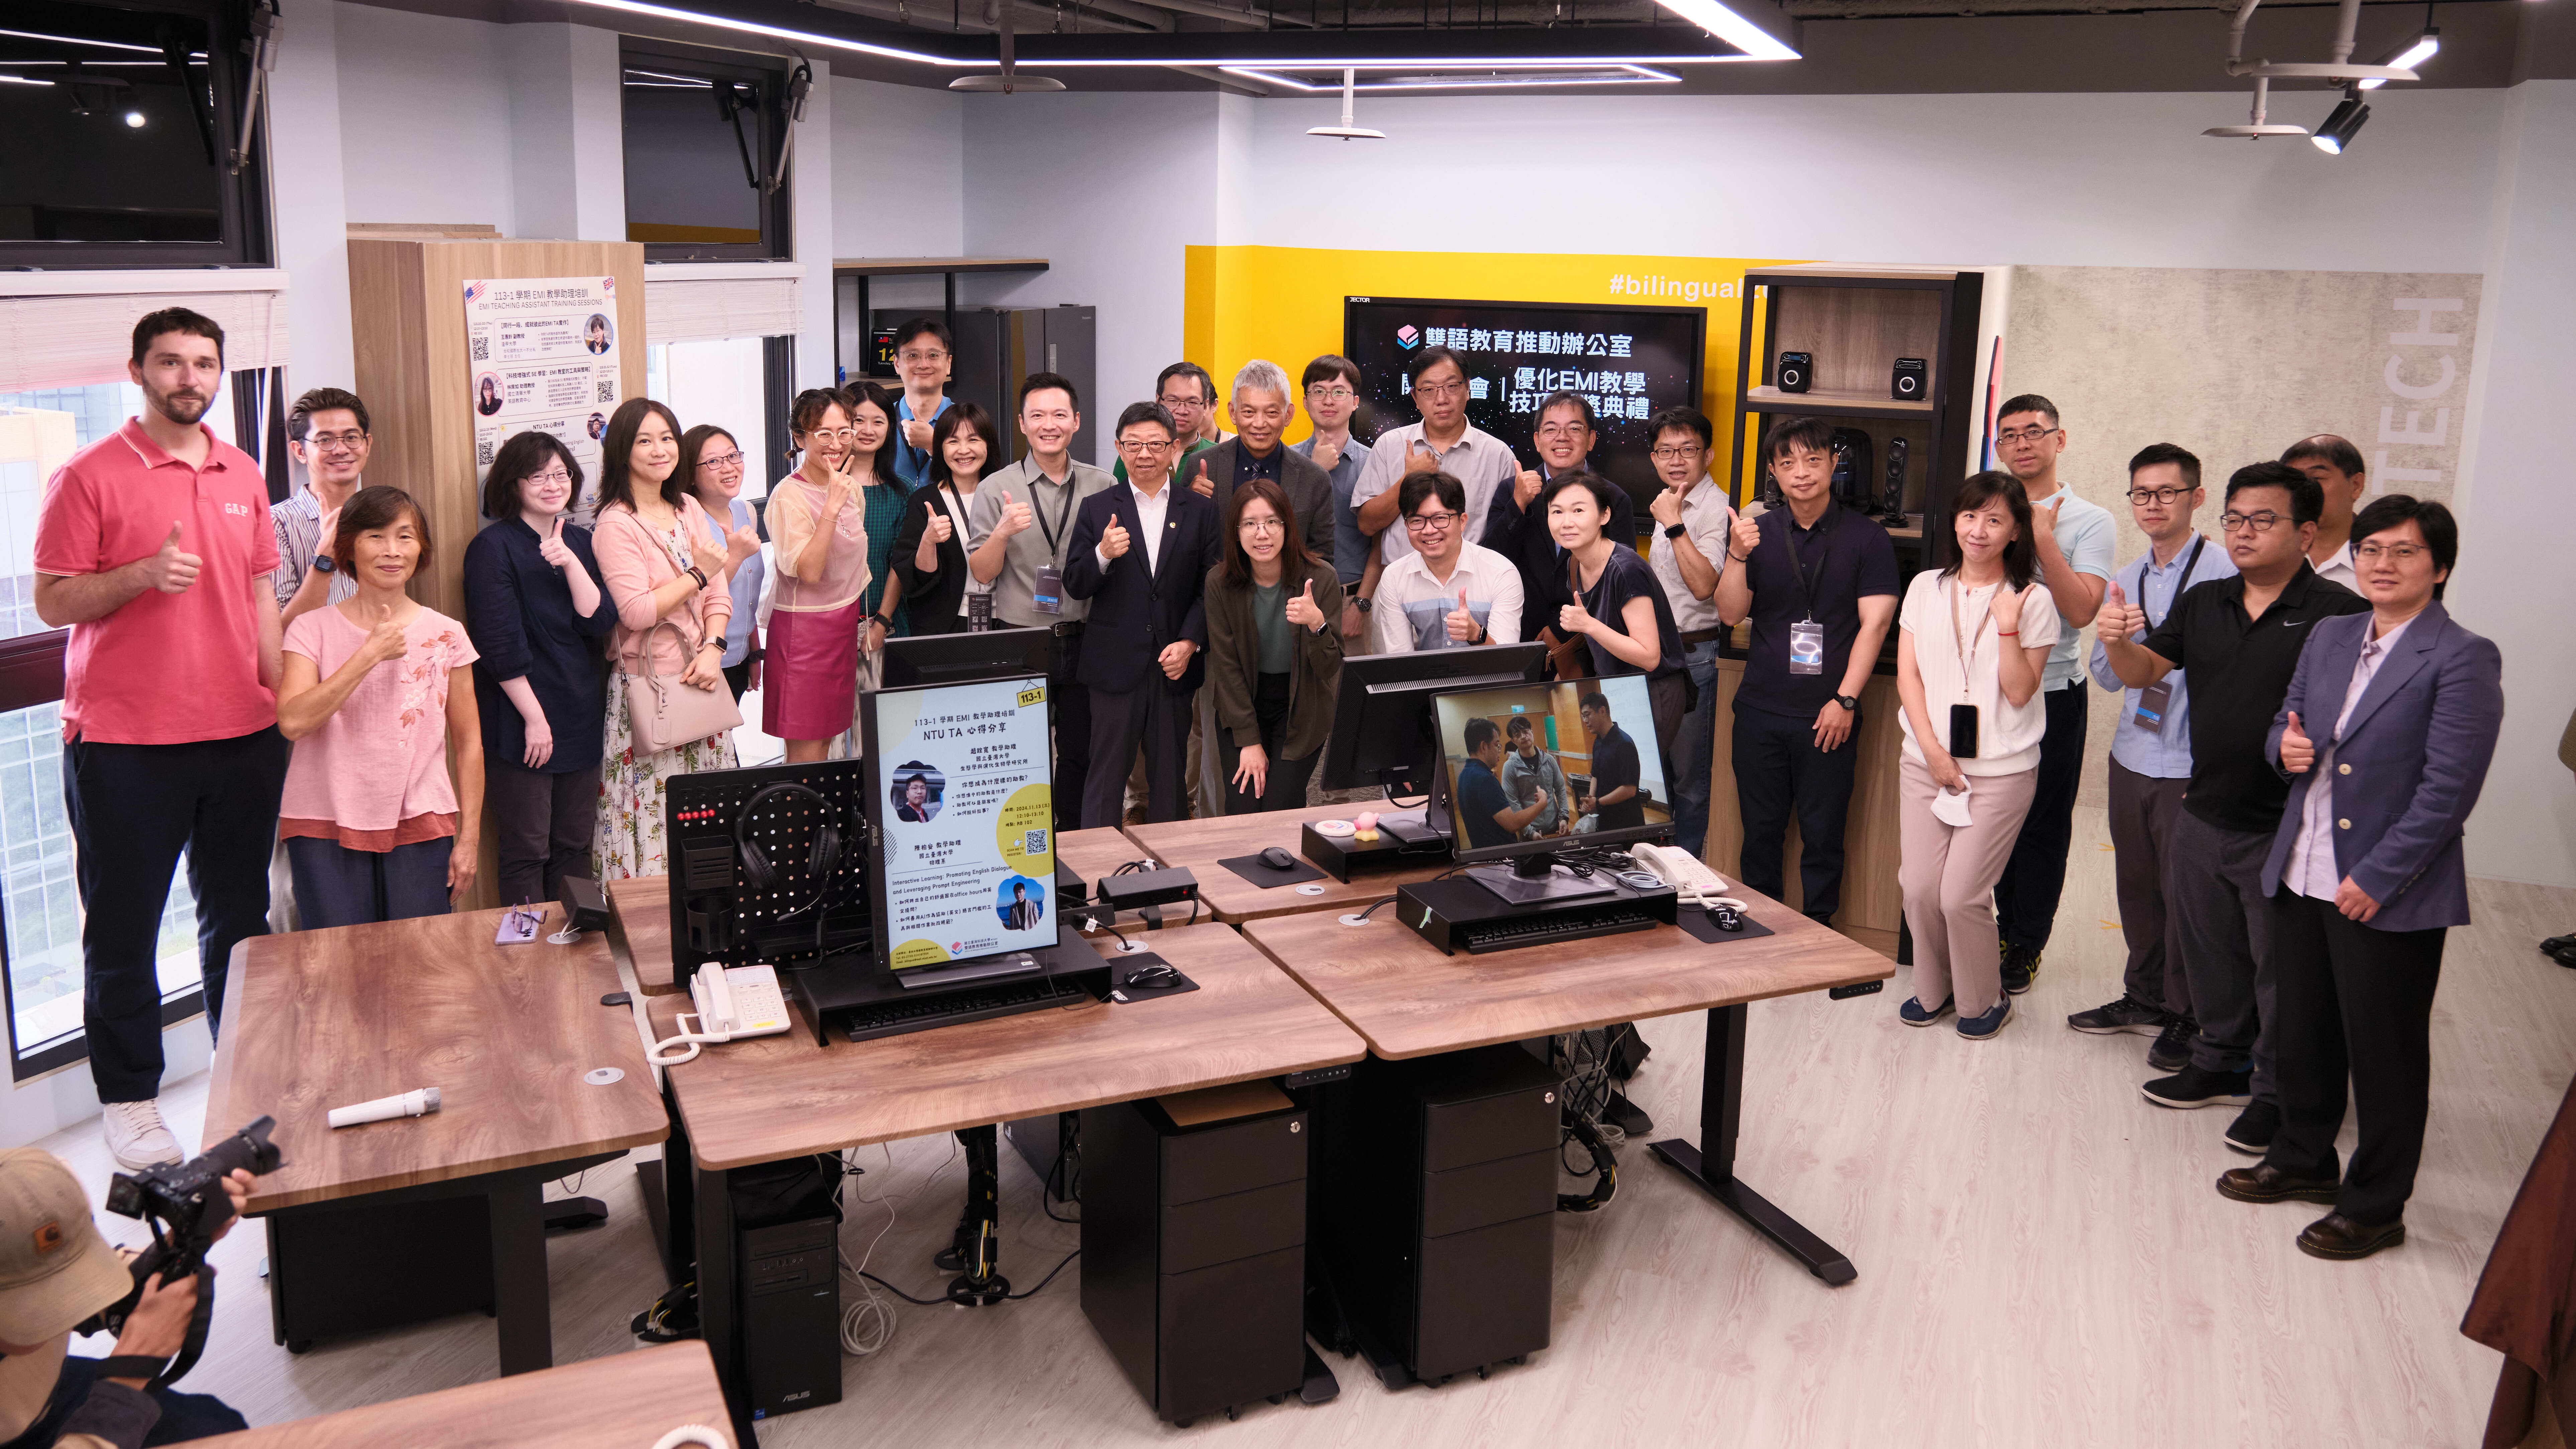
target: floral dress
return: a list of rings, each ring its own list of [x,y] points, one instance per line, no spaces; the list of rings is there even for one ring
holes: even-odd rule
[[[593,847],[595,873],[601,881],[667,873],[667,821],[664,800],[666,782],[677,775],[737,767],[738,758],[730,731],[655,753],[634,748],[627,698],[629,676],[621,669],[609,669],[599,821]],[[691,558],[683,524],[662,536],[676,563],[685,569]]]

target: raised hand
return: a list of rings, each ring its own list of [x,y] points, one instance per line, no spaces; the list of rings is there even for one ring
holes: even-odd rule
[[[944,508],[934,508],[928,518],[925,536],[933,544],[946,544],[954,535],[954,523]]]
[[[1319,438],[1312,447],[1310,461],[1329,473],[1337,464],[1343,451],[1343,443],[1326,441]]]
[[[145,576],[150,586],[165,594],[180,594],[193,585],[202,566],[202,558],[179,548],[183,526],[175,520],[168,535],[157,552],[143,561]]]
[[[2107,626],[2109,632],[2118,637],[2131,638],[2147,631],[2148,625],[2143,609],[2136,603],[2127,599],[2118,582],[2110,582],[2107,587],[2103,616],[2097,622],[2097,633]]]
[[[1468,643],[1475,640],[1481,628],[1469,607],[1467,590],[1463,587],[1459,590],[1456,609],[1446,613],[1444,619],[1448,638],[1455,643]]]
[[[1325,622],[1325,617],[1313,598],[1313,581],[1309,577],[1301,594],[1288,600],[1285,611],[1288,622],[1311,630],[1319,629]]]
[[[833,518],[848,505],[858,484],[855,468],[855,455],[845,453],[831,463],[823,507],[825,519]]]
[[[2000,587],[1991,607],[1998,633],[2012,633],[2018,631],[2030,603],[2044,588],[2043,584],[2036,582],[2020,591]]]
[[[1402,469],[1406,474],[1435,472],[1438,468],[1439,462],[1436,456],[1417,440],[1408,441]]]
[[[917,419],[910,419],[903,423],[905,441],[912,447],[918,450],[926,451],[931,447],[934,434],[934,424]]]
[[[757,531],[752,525],[746,524],[733,530],[727,535],[726,562],[729,569],[759,552],[762,544]]]
[[[1668,487],[1656,494],[1650,503],[1650,512],[1659,527],[1668,528],[1683,522],[1682,501],[1680,493]]]
[[[1207,457],[1203,452],[1197,463],[1196,471],[1189,485],[1193,491],[1204,497],[1212,497],[1215,485],[1209,475]]]
[[[1514,498],[1516,506],[1524,510],[1537,500],[1544,481],[1536,470],[1523,469],[1516,473],[1514,481]]]
[[[2283,769],[2291,774],[2305,773],[2313,767],[2316,753],[2313,741],[2304,731],[2297,711],[2290,711],[2280,742],[2279,755]]]
[[[1002,513],[995,526],[995,532],[1005,539],[1034,526],[1034,513],[1030,504],[1015,499],[1009,490],[1005,489],[1002,494],[1003,506]]]
[[[1761,536],[1757,518],[1739,514],[1731,528],[1728,545],[1731,553],[1738,560],[1749,559],[1760,541]]]
[[[1113,561],[1127,555],[1131,545],[1131,536],[1121,523],[1113,519],[1103,534],[1099,547],[1104,558]]]
[[[371,669],[384,662],[402,657],[408,652],[405,626],[393,621],[391,605],[379,605],[378,620],[370,630],[358,653],[366,668]]]
[[[562,533],[564,522],[563,516],[559,514],[553,519],[549,531],[540,537],[540,554],[544,561],[560,570],[567,570],[578,566],[578,560],[563,540]]]
[[[2030,509],[2032,538],[2035,548],[2052,551],[2058,547],[2054,535],[2054,527],[2056,520],[2056,508],[2047,506],[2034,506]]]
[[[726,569],[730,555],[727,548],[710,539],[701,531],[692,529],[688,535],[693,564],[708,577],[710,587],[714,586],[717,576]]]

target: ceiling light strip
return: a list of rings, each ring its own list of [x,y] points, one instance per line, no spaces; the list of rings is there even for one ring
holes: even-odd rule
[[[1793,60],[1801,58],[1800,54],[1769,32],[1716,0],[1657,0],[1665,10],[1697,26],[1745,53],[1743,58],[1755,60]]]

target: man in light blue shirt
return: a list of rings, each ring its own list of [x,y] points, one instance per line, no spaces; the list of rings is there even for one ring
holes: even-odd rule
[[[940,321],[918,316],[905,323],[895,337],[896,362],[904,385],[894,424],[894,473],[907,490],[918,489],[929,481],[930,450],[935,424],[954,402],[943,392],[953,367],[954,347],[949,331]]]
[[[2112,573],[2115,524],[2108,510],[2074,496],[2059,480],[2058,465],[2069,440],[2054,403],[2034,393],[2004,401],[1996,414],[1996,459],[2023,485],[2032,509],[2034,543],[2040,573],[2064,626],[2041,675],[2046,724],[2033,799],[1995,892],[2005,991],[2017,995],[2031,989],[2061,898],[2086,739],[2089,704],[2078,659],[2081,632],[2098,614]]]
[[[2093,1034],[2154,1034],[2147,1060],[2159,1070],[2177,1071],[2187,1064],[2196,1027],[2180,942],[2178,918],[2168,912],[2162,880],[2170,828],[2179,813],[2192,768],[2186,679],[2179,669],[2146,690],[2125,687],[2097,638],[2089,664],[2096,685],[2123,696],[2108,767],[2110,829],[2115,850],[2115,891],[2127,952],[2123,996],[2100,1007],[2070,1015],[2069,1026]],[[2130,460],[2130,505],[2150,548],[2118,572],[2109,598],[2137,603],[2146,613],[2150,632],[2164,621],[2187,588],[2237,574],[2228,549],[2197,535],[2192,520],[2203,499],[2200,460],[2175,444],[2155,443]]]
[[[1359,587],[1367,570],[1371,539],[1358,526],[1351,501],[1352,490],[1372,453],[1368,445],[1351,436],[1350,425],[1361,399],[1362,375],[1357,365],[1345,357],[1326,353],[1306,366],[1301,383],[1314,432],[1308,439],[1291,445],[1292,450],[1324,467],[1330,478],[1334,508],[1334,565],[1346,592],[1341,626],[1345,639],[1360,639],[1366,636],[1367,615],[1358,608]]]

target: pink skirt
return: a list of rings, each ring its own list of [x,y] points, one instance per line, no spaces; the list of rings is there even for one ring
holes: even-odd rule
[[[862,618],[862,601],[855,600],[840,609],[822,612],[773,611],[763,672],[763,730],[785,741],[836,737],[851,726],[855,701],[858,626]]]

